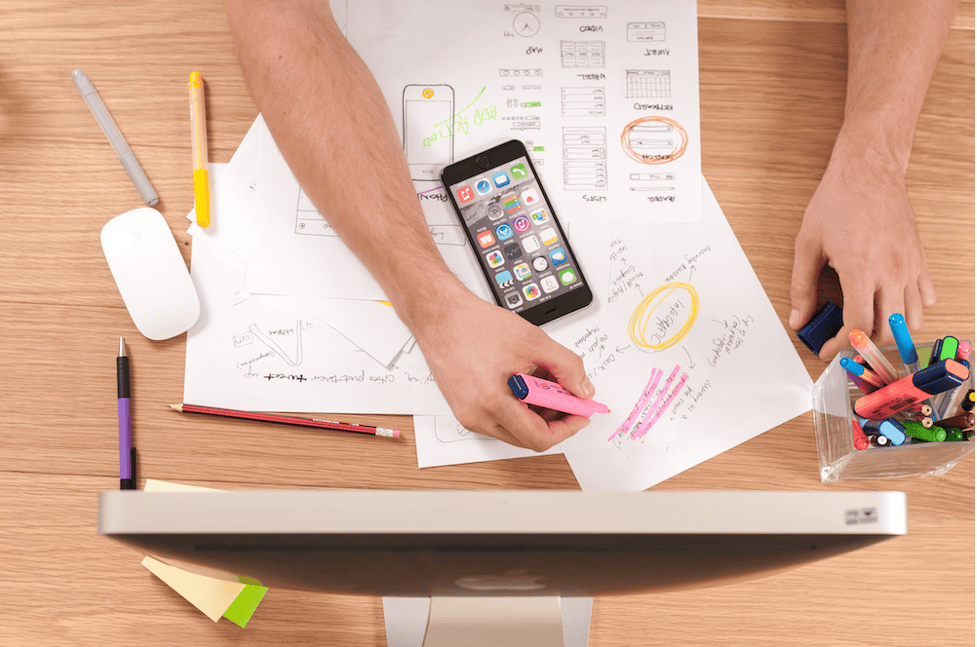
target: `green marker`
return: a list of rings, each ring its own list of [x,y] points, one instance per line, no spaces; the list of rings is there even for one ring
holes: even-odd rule
[[[939,361],[942,361],[948,359],[955,359],[959,344],[958,338],[948,336],[943,338],[940,350]]]
[[[957,442],[966,440],[966,437],[964,433],[961,428],[955,427],[948,427],[946,430],[947,434],[946,441],[952,441]]]
[[[929,428],[925,427],[922,423],[916,420],[904,420],[899,422],[903,425],[906,434],[916,439],[929,442],[944,442],[947,438],[947,433],[942,427],[934,426]]]

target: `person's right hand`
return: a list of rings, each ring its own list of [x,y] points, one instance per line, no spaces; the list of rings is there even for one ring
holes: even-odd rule
[[[436,381],[458,421],[468,430],[500,439],[516,446],[543,451],[578,432],[590,422],[589,418],[550,411],[539,412],[517,399],[506,384],[513,373],[534,373],[538,376],[555,380],[574,395],[586,399],[594,396],[594,387],[587,378],[581,358],[553,340],[541,329],[511,312],[478,298],[459,283],[437,293],[436,302],[429,302],[420,321],[413,321],[412,330]]]

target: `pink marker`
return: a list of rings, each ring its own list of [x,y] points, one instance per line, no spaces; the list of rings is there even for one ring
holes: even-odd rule
[[[521,373],[517,373],[509,378],[508,384],[514,395],[527,404],[531,404],[554,410],[585,417],[589,417],[595,413],[610,413],[607,406],[591,399],[580,399],[564,389],[557,383]]]

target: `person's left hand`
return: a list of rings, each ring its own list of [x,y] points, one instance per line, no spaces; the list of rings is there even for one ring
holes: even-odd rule
[[[800,231],[795,241],[795,252],[790,292],[792,309],[788,325],[797,331],[810,320],[817,307],[819,274],[826,263],[837,271],[843,293],[844,326],[837,336],[825,344],[820,351],[821,359],[827,361],[848,344],[848,333],[854,328],[864,330],[877,344],[891,343],[892,336],[886,321],[891,314],[903,313],[910,331],[919,329],[923,322],[923,308],[936,304],[935,290],[928,272],[912,208],[908,199],[903,170],[884,155],[844,141],[841,137],[825,173],[806,210]]]

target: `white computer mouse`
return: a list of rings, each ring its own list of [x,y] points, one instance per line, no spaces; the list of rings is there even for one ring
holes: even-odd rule
[[[140,333],[152,340],[168,339],[187,331],[196,321],[200,312],[199,300],[190,276],[175,240],[164,218],[155,208],[143,207],[126,212],[110,220],[101,230],[101,244],[112,274],[131,317]]]

